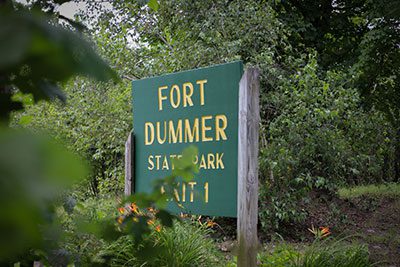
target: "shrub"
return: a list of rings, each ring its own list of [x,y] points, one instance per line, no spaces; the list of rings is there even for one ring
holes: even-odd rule
[[[32,118],[24,124],[32,130],[45,130],[75,153],[87,159],[92,168],[92,173],[85,182],[77,186],[75,193],[79,199],[85,199],[89,197],[117,195],[123,192],[124,154],[124,145],[129,132],[132,127],[131,100],[131,90],[128,82],[115,85],[108,83],[98,83],[82,78],[78,78],[65,85],[65,91],[68,96],[68,105],[64,106],[58,103],[40,103],[36,105],[28,105],[25,112],[14,116],[14,125],[23,118]]]
[[[360,108],[360,97],[355,89],[345,87],[346,81],[345,75],[334,72],[328,72],[321,78],[317,71],[318,67],[315,57],[311,55],[307,64],[303,67],[298,69],[297,73],[283,80],[279,88],[270,97],[273,104],[276,108],[276,116],[270,123],[268,129],[268,144],[260,150],[260,167],[262,178],[260,189],[260,219],[264,230],[277,230],[282,223],[302,221],[306,215],[302,203],[306,202],[309,190],[315,189],[333,193],[338,186],[345,184],[357,184],[381,180],[384,158],[390,149],[390,145],[385,143],[386,133],[390,128],[381,114],[373,111],[367,113]]]
[[[107,243],[94,235],[89,233],[80,231],[80,223],[96,223],[108,217],[114,216],[117,217],[118,213],[116,208],[117,206],[117,201],[110,199],[89,199],[83,202],[79,202],[73,207],[68,207],[70,201],[66,201],[66,206],[58,208],[58,214],[60,218],[66,234],[66,237],[64,241],[61,245],[63,250],[66,250],[70,256],[70,261],[82,266],[87,266],[91,264],[98,254]]]
[[[76,204],[71,214],[68,214],[69,207],[58,207],[58,213],[62,224],[67,234],[61,248],[62,251],[66,251],[66,261],[72,262],[80,266],[87,266],[93,264],[105,264],[113,266],[213,266],[220,265],[222,258],[218,252],[214,242],[209,236],[212,230],[205,225],[199,225],[190,221],[179,221],[174,223],[173,227],[169,228],[165,227],[158,229],[154,227],[151,233],[139,242],[135,242],[134,235],[123,235],[114,241],[110,240],[105,240],[95,235],[80,231],[81,224],[92,225],[97,224],[107,218],[113,217],[118,218],[117,201],[112,199],[91,199]]]
[[[203,226],[195,225],[189,222],[176,222],[172,228],[162,228],[160,232],[155,231],[140,245],[153,247],[151,255],[146,255],[138,254],[138,248],[135,244],[133,239],[127,236],[124,236],[104,248],[99,254],[103,258],[109,258],[111,266],[172,266],[176,267],[191,266],[216,266],[220,264],[222,259],[217,250],[213,240],[208,237],[211,230]]]

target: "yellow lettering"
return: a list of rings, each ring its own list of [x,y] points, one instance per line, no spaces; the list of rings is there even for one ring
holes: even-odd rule
[[[186,184],[184,183],[182,183],[182,202],[185,202],[186,198]]]
[[[202,141],[205,142],[209,141],[213,141],[213,139],[212,137],[208,137],[206,136],[206,132],[212,129],[212,127],[210,126],[206,126],[206,120],[208,120],[212,119],[212,116],[204,116],[200,119],[202,119]]]
[[[209,187],[208,182],[206,182],[204,187],[205,193],[205,203],[208,203]]]
[[[169,168],[168,161],[166,156],[164,156],[164,158],[162,166],[162,170],[169,170]]]
[[[162,140],[160,132],[161,125],[160,127],[160,122],[158,122],[156,123],[157,133],[157,142],[158,140],[159,144],[161,144],[165,143],[167,135],[167,128],[166,130],[167,126],[166,121],[164,121],[164,136]]]
[[[214,162],[215,158],[214,154],[210,153],[207,156],[207,163],[208,169],[215,169],[215,167]]]
[[[203,105],[205,104],[204,89],[204,84],[207,83],[207,80],[200,80],[196,81],[196,84],[199,84],[200,88],[200,104]]]
[[[174,126],[173,121],[169,121],[169,143],[178,143],[176,142],[182,143],[182,120],[178,120],[176,130],[175,130]]]
[[[216,115],[215,120],[215,127],[216,141],[220,141],[221,136],[223,140],[227,140],[227,137],[225,131],[226,128],[228,123],[225,115]],[[221,120],[222,124],[221,126],[220,122]]]
[[[194,90],[192,83],[188,82],[187,82],[183,84],[183,104],[185,108],[189,103],[189,106],[193,106],[193,103],[191,98],[193,94],[193,90]],[[186,90],[189,89],[189,92]]]
[[[193,124],[193,129],[190,125],[190,123],[189,119],[185,119],[185,128],[184,133],[185,131],[185,137],[184,139],[185,143],[188,142],[193,142],[194,140],[197,142],[199,142],[199,119],[197,118],[195,118]]]
[[[162,108],[163,110],[162,101],[167,99],[167,96],[163,96],[162,94],[162,90],[166,89],[169,87],[167,86],[161,86],[163,87],[159,87],[158,90],[158,94],[159,106],[159,110],[162,110]]]
[[[198,183],[194,182],[190,182],[188,183],[191,189],[190,196],[190,202],[193,202],[194,200],[194,186]]]
[[[161,155],[157,155],[155,156],[156,160],[156,169],[159,170],[160,168],[160,161]]]
[[[154,168],[153,156],[151,154],[148,158],[148,164],[149,162],[148,170],[153,170]]]
[[[146,122],[145,125],[145,145],[151,145],[154,141],[154,125],[150,122]]]
[[[224,154],[225,153],[218,154],[220,153],[216,153],[216,168],[219,169],[224,169],[224,165],[222,159],[222,158]]]
[[[179,194],[176,188],[174,188],[174,192],[175,200],[179,202],[180,201]],[[178,185],[179,187],[179,184]]]
[[[177,108],[180,104],[180,97],[181,99],[179,87],[178,85],[173,85],[170,92],[170,101],[171,105],[173,108]],[[174,92],[176,92],[176,100],[175,102]]]
[[[207,169],[207,166],[206,161],[204,155],[202,155],[201,158],[199,169]]]

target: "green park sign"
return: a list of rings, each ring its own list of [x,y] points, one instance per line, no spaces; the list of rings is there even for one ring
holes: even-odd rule
[[[177,189],[176,199],[183,205],[184,209],[179,208],[171,202],[169,209],[175,212],[184,212],[203,215],[237,217],[238,171],[238,127],[239,83],[243,73],[243,67],[242,62],[234,62],[215,66],[133,81],[134,141],[134,159],[133,178],[135,192],[151,192],[153,180],[169,176],[173,167],[172,159],[180,156],[183,149],[190,145],[195,145],[198,149],[199,153],[195,160],[199,167],[199,172],[191,182],[180,182]]]

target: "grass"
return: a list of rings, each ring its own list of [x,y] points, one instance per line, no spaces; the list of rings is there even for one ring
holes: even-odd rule
[[[399,198],[400,196],[400,184],[391,183],[389,184],[372,185],[358,186],[347,188],[348,187],[341,188],[337,191],[341,199],[349,199],[364,196],[376,198],[384,197]]]
[[[220,266],[224,260],[222,255],[217,249],[213,240],[207,236],[211,233],[210,229],[196,225],[190,222],[175,222],[173,228],[164,228],[159,232],[155,232],[145,241],[143,241],[139,247],[135,246],[133,239],[129,236],[124,236],[109,245],[99,253],[98,258],[101,264],[101,258],[109,259],[107,266],[154,266],[195,267]],[[148,249],[143,249],[144,245]]]
[[[217,266],[221,259],[222,254],[220,254],[215,245],[215,243],[211,238],[207,237],[212,231],[204,226],[193,225],[191,222],[179,222],[174,224],[174,228],[169,228],[162,231],[156,235],[156,243],[165,249],[159,254],[154,262],[154,266],[172,266],[176,267],[185,266],[197,266],[202,267],[213,266]]]
[[[367,267],[372,266],[369,260],[369,254],[368,249],[365,245],[353,244],[348,244],[344,242],[337,242],[325,245],[323,244],[317,244],[312,246],[307,250],[300,261],[293,266],[300,267]]]
[[[273,251],[261,253],[258,258],[261,267],[267,267],[368,267],[373,266],[369,260],[368,248],[364,245],[348,243],[342,239],[336,242],[328,241],[318,241],[303,250],[298,250],[289,244],[283,243],[275,247]]]

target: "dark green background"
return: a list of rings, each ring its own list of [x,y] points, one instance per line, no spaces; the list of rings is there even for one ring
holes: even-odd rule
[[[183,204],[185,208],[184,212],[206,215],[235,217],[237,212],[237,168],[238,126],[238,96],[239,84],[243,71],[242,61],[231,63],[144,79],[133,81],[133,124],[135,136],[135,165],[134,169],[135,185],[135,192],[150,192],[152,188],[152,180],[165,177],[171,173],[171,171],[154,170],[150,172],[147,168],[149,155],[161,155],[180,154],[184,148],[192,144],[198,147],[199,155],[210,153],[224,153],[223,159],[225,170],[201,170],[194,179],[197,183],[196,188],[198,192],[193,203],[188,202],[190,191],[188,185],[186,191],[186,200]],[[226,115],[228,122],[226,133],[228,140],[174,144],[161,144],[155,143],[149,146],[144,145],[144,128],[145,122],[152,122],[173,120],[175,126],[178,119],[189,118],[192,125],[194,118],[209,115],[215,116],[219,114]],[[169,90],[172,85],[177,84],[181,89],[184,82],[190,82],[194,85],[193,106],[172,108],[168,99],[163,102],[163,111],[158,111],[158,87],[167,85],[169,89],[162,91],[169,97]],[[200,106],[200,98],[196,81],[207,79],[205,86],[205,105]],[[204,202],[204,190],[203,186],[205,181],[209,182],[209,203]],[[175,212],[183,211],[174,204],[170,204],[169,209]],[[208,132],[207,136],[215,136],[214,129]],[[207,125],[213,125],[214,120],[210,120]],[[201,118],[200,120],[200,132],[201,136]]]

